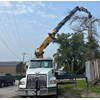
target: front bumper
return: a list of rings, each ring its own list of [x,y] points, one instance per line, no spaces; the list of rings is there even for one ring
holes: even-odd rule
[[[18,95],[21,96],[35,96],[38,95],[36,96],[49,95],[56,95],[57,89],[56,91],[56,87],[52,87],[54,88],[45,88],[37,90],[35,89],[18,89]]]

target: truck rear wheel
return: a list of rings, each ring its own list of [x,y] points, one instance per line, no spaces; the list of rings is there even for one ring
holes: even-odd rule
[[[58,89],[58,85],[57,83],[56,90],[56,96],[58,99],[58,91],[59,93]]]
[[[27,96],[19,96],[22,98],[27,98]]]
[[[5,84],[3,81],[2,81],[0,85],[1,88],[3,88]]]
[[[15,83],[14,79],[11,83],[11,85],[14,85]]]

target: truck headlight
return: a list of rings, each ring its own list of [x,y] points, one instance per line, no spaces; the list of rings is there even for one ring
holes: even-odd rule
[[[56,84],[56,80],[52,80],[51,79],[50,84]]]
[[[25,85],[25,82],[24,81],[20,81],[19,84],[20,85]]]
[[[57,77],[51,77],[50,80],[50,84],[56,84],[57,83],[56,78]]]

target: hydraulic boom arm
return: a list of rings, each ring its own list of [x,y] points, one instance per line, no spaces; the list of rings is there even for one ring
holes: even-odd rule
[[[88,18],[91,18],[92,16],[90,12],[86,9],[85,8],[76,6],[69,14],[70,15],[68,15],[57,25],[49,35],[42,43],[39,48],[36,49],[35,54],[36,58],[43,58],[43,54],[44,52],[43,51],[49,44],[54,38],[57,33],[68,20],[78,11],[82,11],[88,14]]]

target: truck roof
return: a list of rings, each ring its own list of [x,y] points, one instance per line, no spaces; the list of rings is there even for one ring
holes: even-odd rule
[[[35,58],[31,59],[31,61],[34,60],[54,60],[51,58]]]

